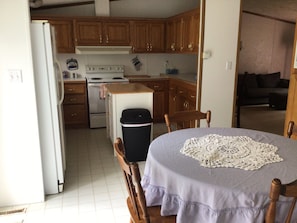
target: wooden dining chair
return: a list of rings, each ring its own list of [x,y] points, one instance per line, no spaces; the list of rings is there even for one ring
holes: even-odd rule
[[[297,135],[297,127],[295,124],[294,126],[294,121],[289,121],[287,129],[287,137],[290,138],[291,138],[292,135]]]
[[[168,132],[170,132],[174,130],[188,128],[192,128],[196,127],[196,122],[201,121],[199,120],[205,119],[207,123],[207,127],[210,127],[211,117],[211,111],[209,110],[205,113],[202,112],[197,110],[192,110],[190,111],[183,111],[177,112],[170,116],[167,114],[164,115],[165,121],[167,128]]]
[[[117,158],[123,172],[124,177],[128,192],[127,204],[130,214],[130,223],[172,223],[176,222],[176,216],[160,216],[161,206],[147,207],[146,202],[145,195],[142,187],[140,182],[141,178],[138,164],[135,162],[128,162],[125,156],[124,150],[124,146],[121,138],[117,138],[114,144],[115,149]]]
[[[265,217],[265,223],[275,223],[275,219],[277,214],[276,207],[277,202],[279,199],[280,195],[287,197],[293,197],[290,207],[287,214],[286,221],[282,220],[280,221],[282,222],[289,223],[291,222],[291,218],[294,210],[297,198],[297,180],[288,184],[282,184],[280,180],[276,178],[272,180],[270,192],[269,196],[270,198],[270,203],[267,210]]]

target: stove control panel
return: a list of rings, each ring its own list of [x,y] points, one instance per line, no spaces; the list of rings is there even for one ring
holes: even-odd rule
[[[86,65],[86,73],[118,73],[123,73],[124,71],[124,65]]]

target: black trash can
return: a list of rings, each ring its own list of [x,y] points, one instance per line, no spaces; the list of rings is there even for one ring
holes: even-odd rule
[[[122,116],[120,120],[122,125],[123,140],[125,148],[125,154],[128,161],[133,162],[142,161],[146,160],[148,149],[150,144],[151,136],[151,132],[152,118],[149,110],[140,108],[135,108],[131,109],[126,109],[122,111]]]

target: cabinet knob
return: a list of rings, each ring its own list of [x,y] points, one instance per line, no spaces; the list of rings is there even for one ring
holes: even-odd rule
[[[171,46],[171,50],[173,51],[177,50],[175,48],[175,43],[172,43]]]
[[[106,43],[109,43],[109,38],[107,34],[106,35]]]
[[[74,102],[78,99],[74,98],[71,98],[70,101],[72,102]]]
[[[193,43],[189,43],[191,44],[188,44],[188,49],[192,51],[194,47],[193,48]]]
[[[72,113],[71,116],[73,117],[77,116],[77,113]]]
[[[71,92],[75,89],[70,88],[68,88],[67,91]]]
[[[99,43],[102,43],[102,35],[100,33],[99,39]]]

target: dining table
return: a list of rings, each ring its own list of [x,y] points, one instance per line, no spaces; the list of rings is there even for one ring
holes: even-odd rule
[[[145,193],[147,206],[161,205],[161,216],[177,215],[176,223],[263,223],[268,205],[270,201],[269,196],[271,182],[274,178],[278,178],[284,183],[288,183],[297,179],[297,141],[280,135],[255,130],[239,128],[191,128],[179,130],[164,134],[154,139],[150,144],[144,169],[141,183]],[[281,220],[288,209],[290,198],[280,197],[277,207],[277,222],[284,222]],[[293,222],[297,221],[297,212],[295,212]]]

